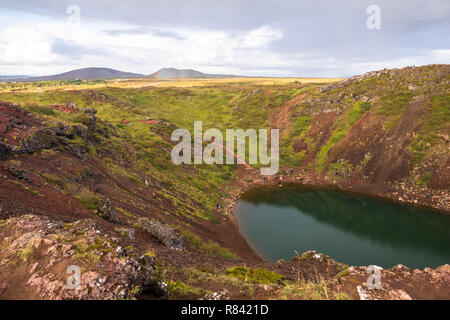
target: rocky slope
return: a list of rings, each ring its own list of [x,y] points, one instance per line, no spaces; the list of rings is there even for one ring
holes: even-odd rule
[[[309,173],[314,173],[332,184],[348,185],[351,180],[356,185],[352,188],[367,192],[371,188],[375,194],[379,192],[398,201],[424,205],[446,210],[450,210],[450,95],[450,65],[436,65],[424,67],[397,69],[372,72],[322,87],[291,109],[291,126],[285,131],[284,158],[286,164],[300,168]]]
[[[0,278],[1,287],[0,292],[2,299],[20,298],[41,299],[131,299],[143,294],[151,295],[156,298],[167,296],[164,283],[157,279],[154,258],[149,254],[139,255],[136,249],[131,246],[127,246],[121,238],[102,231],[94,221],[89,219],[76,221],[72,223],[65,223],[38,216],[26,215],[19,218],[12,218],[1,222],[3,246],[0,258],[0,267],[2,271]],[[71,283],[70,276],[73,272],[69,266],[77,266],[82,273],[78,285],[75,278]]]

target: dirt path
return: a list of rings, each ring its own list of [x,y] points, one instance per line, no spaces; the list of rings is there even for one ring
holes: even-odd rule
[[[248,169],[253,169],[244,159],[235,153],[224,145],[216,141],[215,140],[212,144],[220,147],[224,150],[226,154],[231,154],[234,158],[236,160],[237,164],[242,164]]]
[[[274,128],[278,128],[280,131],[280,137],[281,137],[283,133],[284,133],[288,126],[292,111],[292,107],[300,103],[308,94],[301,94],[283,104],[275,114],[273,120],[272,125]]]

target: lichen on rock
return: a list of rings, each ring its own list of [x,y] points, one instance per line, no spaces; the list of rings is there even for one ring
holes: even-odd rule
[[[157,220],[151,220],[147,218],[140,218],[138,222],[144,229],[148,232],[157,240],[162,243],[166,246],[176,250],[183,251],[184,247],[183,238],[179,235],[177,231],[169,227],[164,225]]]

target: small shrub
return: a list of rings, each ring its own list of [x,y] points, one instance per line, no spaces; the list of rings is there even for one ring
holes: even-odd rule
[[[49,173],[42,173],[41,176],[43,178],[48,182],[56,185],[61,186],[63,185],[62,180],[57,175]]]
[[[180,281],[176,281],[170,280],[167,284],[167,288],[173,299],[187,298],[191,298],[194,297],[198,298],[205,295],[206,291],[201,288],[195,287],[192,286]]]
[[[428,185],[433,179],[433,172],[426,172],[420,177],[419,182],[422,185]]]
[[[78,113],[71,115],[70,116],[70,121],[76,123],[80,123],[86,125],[91,123],[91,119],[89,115],[85,113]]]
[[[99,198],[96,194],[89,190],[85,188],[83,188],[78,195],[80,201],[85,208],[90,210],[95,209],[98,207],[99,202]]]

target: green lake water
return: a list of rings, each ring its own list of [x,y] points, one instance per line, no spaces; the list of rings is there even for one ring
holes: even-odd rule
[[[413,268],[436,267],[450,262],[450,215],[417,207],[403,205],[393,202],[370,197],[356,195],[338,191],[288,185],[281,187],[262,187],[249,191],[238,201],[235,212],[241,232],[255,251],[266,260],[274,262],[281,258],[288,260],[298,252],[300,254],[308,250],[315,250],[330,256],[336,260],[351,265],[376,265],[387,268],[400,264]]]

